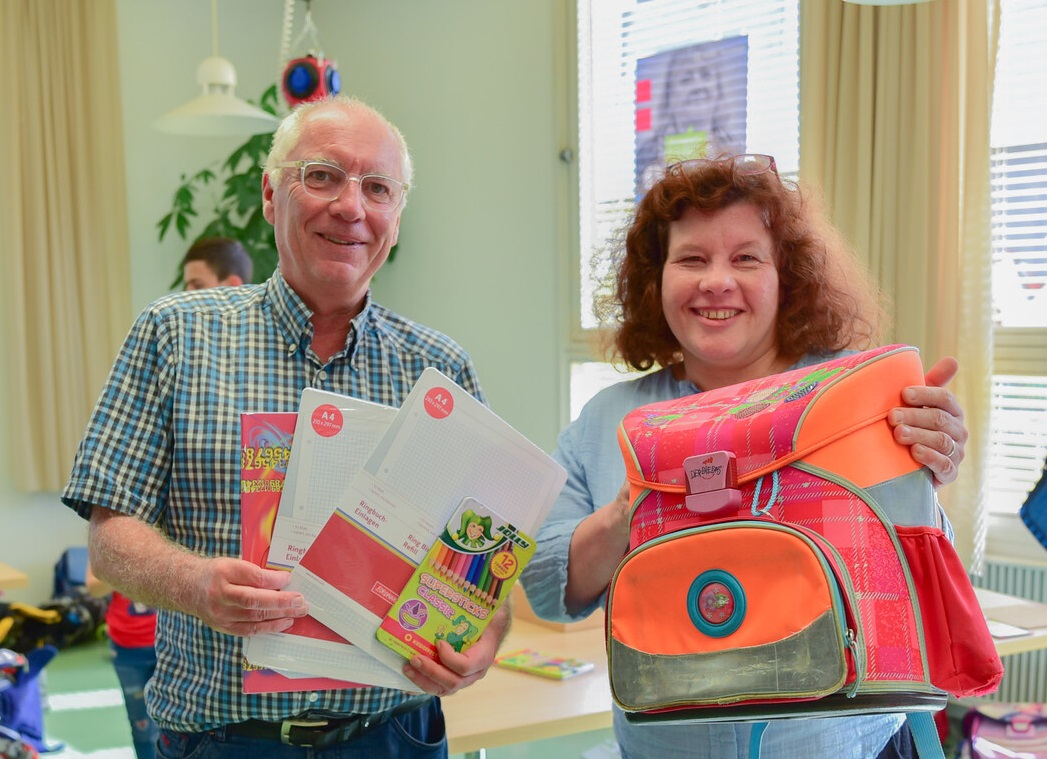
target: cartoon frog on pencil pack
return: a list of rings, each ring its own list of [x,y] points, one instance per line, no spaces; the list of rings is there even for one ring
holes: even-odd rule
[[[460,653],[471,637],[476,635],[478,628],[470,623],[464,615],[460,615],[453,621],[453,630],[449,633],[445,633],[445,626],[441,626],[434,636],[434,641],[445,640],[456,651]]]

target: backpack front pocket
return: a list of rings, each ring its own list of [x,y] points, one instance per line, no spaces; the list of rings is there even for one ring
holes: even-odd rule
[[[611,580],[607,606],[608,655],[612,696],[624,711],[660,710],[731,704],[746,701],[765,703],[815,699],[841,690],[857,661],[847,656],[852,644],[844,592],[833,570],[834,561],[804,532],[775,522],[734,521],[689,528],[649,541],[627,555]]]

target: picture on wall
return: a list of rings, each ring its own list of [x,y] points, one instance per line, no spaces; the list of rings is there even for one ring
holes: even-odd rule
[[[748,64],[748,38],[743,35],[664,51],[638,60],[636,66],[635,166],[636,194],[638,200],[662,173],[666,165],[693,157],[714,157],[724,152],[744,153],[746,140]]]

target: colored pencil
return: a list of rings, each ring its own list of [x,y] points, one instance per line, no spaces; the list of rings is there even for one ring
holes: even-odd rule
[[[454,570],[452,574],[451,580],[453,584],[460,588],[465,584],[465,577],[469,564],[469,555],[464,553],[458,553],[457,559]]]
[[[486,596],[486,586],[490,577],[490,565],[493,554],[493,551],[488,551],[484,556],[483,564],[480,576],[477,580],[477,595],[480,600],[488,604],[490,599]]]
[[[468,579],[468,585],[470,593],[476,594],[478,587],[478,583],[487,559],[487,553],[482,553],[473,555],[473,561]]]
[[[432,566],[435,573],[441,575],[445,574],[447,567],[447,563],[451,550],[449,546],[441,541],[439,550],[434,557]]]

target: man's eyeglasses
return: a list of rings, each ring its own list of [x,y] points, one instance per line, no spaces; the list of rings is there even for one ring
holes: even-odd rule
[[[684,171],[706,165],[728,165],[739,175],[758,175],[770,171],[774,172],[778,176],[775,160],[772,156],[763,154],[741,154],[719,159],[698,158],[681,161],[668,166],[668,171]]]
[[[298,168],[300,172],[300,182],[306,193],[321,200],[334,201],[342,195],[352,181],[358,182],[363,203],[369,210],[389,212],[398,208],[405,198],[408,186],[399,180],[380,174],[350,175],[340,167],[325,162],[300,160],[296,161],[278,163],[273,168]]]

